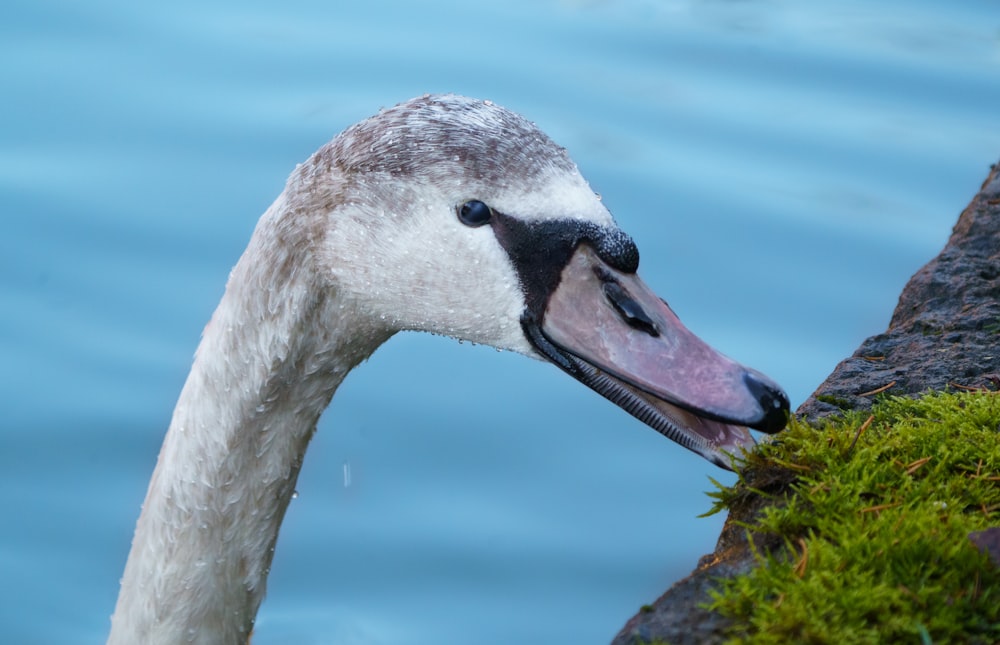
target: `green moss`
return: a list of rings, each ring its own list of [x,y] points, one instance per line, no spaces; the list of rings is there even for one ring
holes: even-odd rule
[[[775,554],[757,554],[762,564],[746,576],[724,582],[710,608],[733,619],[730,643],[1000,643],[1000,571],[967,539],[970,532],[1000,524],[1000,395],[985,393],[940,393],[915,400],[893,397],[878,401],[869,415],[850,415],[817,428],[796,421],[774,444],[766,444],[748,458],[748,473],[792,467],[791,493],[780,503],[768,506],[747,528],[753,545],[777,539],[786,547]],[[718,507],[732,506],[758,494],[744,480],[715,494]]]
[[[818,401],[830,404],[842,409],[851,409],[851,402],[839,397],[827,394],[820,394],[815,397]]]

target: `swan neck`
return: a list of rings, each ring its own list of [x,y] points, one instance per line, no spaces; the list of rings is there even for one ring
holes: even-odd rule
[[[346,373],[392,334],[353,318],[333,287],[319,284],[303,214],[289,212],[283,195],[262,218],[247,249],[230,276],[225,294],[206,329],[168,429],[137,525],[114,616],[109,643],[246,643],[263,594],[281,522],[294,491],[301,463],[318,418]]]

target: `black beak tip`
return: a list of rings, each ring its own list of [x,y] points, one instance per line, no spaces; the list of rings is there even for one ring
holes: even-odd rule
[[[760,373],[749,369],[744,375],[745,384],[759,404],[763,412],[761,420],[752,426],[755,429],[772,435],[782,430],[787,423],[790,411],[790,403],[786,393],[775,383]]]

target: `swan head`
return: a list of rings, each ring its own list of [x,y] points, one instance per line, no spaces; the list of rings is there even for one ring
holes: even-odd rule
[[[634,241],[623,232],[563,148],[522,117],[490,102],[449,95],[421,97],[390,108],[345,130],[293,174],[287,193],[305,195],[313,212],[322,212],[322,240],[316,253],[322,277],[359,319],[387,334],[402,330],[422,330],[515,351],[551,362],[668,437],[727,469],[741,450],[754,444],[747,427],[775,433],[785,425],[790,403],[781,388],[766,377],[719,354],[685,328],[669,307],[636,276],[640,258]]]

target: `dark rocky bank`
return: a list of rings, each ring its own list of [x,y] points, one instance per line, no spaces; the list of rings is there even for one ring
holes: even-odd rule
[[[960,389],[1000,389],[1000,164],[994,165],[980,190],[960,216],[947,244],[940,254],[919,270],[904,288],[887,330],[866,340],[850,357],[844,360],[797,411],[799,418],[816,419],[850,410],[868,409],[876,393],[915,395],[931,390]],[[731,512],[713,553],[704,556],[690,576],[678,582],[653,603],[631,618],[614,639],[613,645],[637,645],[659,640],[676,645],[722,642],[726,619],[702,608],[716,579],[737,576],[756,565],[739,522],[749,522],[765,503],[759,499]],[[770,492],[780,492],[789,482],[770,475],[766,481],[750,472],[753,487]],[[758,548],[778,548],[779,544],[757,544]]]

